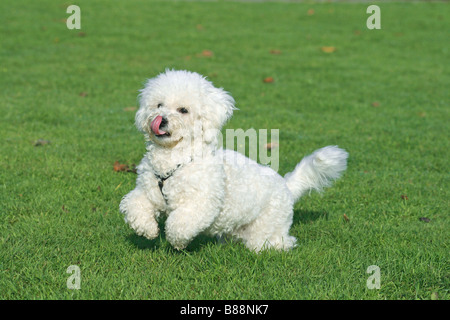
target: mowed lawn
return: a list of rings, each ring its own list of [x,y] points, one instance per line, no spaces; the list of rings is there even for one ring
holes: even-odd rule
[[[369,30],[366,26],[368,3],[272,3],[113,1],[76,1],[81,10],[81,30],[66,29],[66,9],[72,2],[30,1],[0,1],[0,299],[449,299],[449,86],[449,3],[381,3],[381,30]],[[153,242],[135,235],[124,222],[118,208],[121,198],[135,186],[135,173],[113,170],[115,162],[133,167],[145,152],[144,140],[134,127],[137,95],[145,80],[169,68],[186,69],[201,73],[234,96],[238,108],[226,129],[279,129],[279,157],[279,174],[290,172],[303,156],[325,145],[339,145],[350,153],[347,173],[331,188],[322,194],[310,194],[297,203],[291,234],[298,238],[298,247],[289,252],[268,251],[257,255],[236,242],[222,243],[201,235],[182,253],[171,248],[163,234]],[[68,266],[79,266],[81,278],[80,290],[68,289]],[[379,267],[380,289],[367,288],[368,266]]]

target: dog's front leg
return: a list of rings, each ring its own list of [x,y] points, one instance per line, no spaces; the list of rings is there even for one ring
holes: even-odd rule
[[[170,214],[166,221],[166,228],[165,226],[166,237],[169,242],[175,249],[179,250],[183,249],[199,234],[209,227],[213,222],[218,213],[218,210],[206,205],[205,199],[203,199],[205,207],[201,208],[197,206],[187,206],[181,207],[170,213]],[[206,207],[210,207],[209,211]]]
[[[125,220],[136,233],[138,235],[146,237],[148,239],[153,239],[157,237],[159,233],[159,228],[156,219],[156,210],[148,198],[145,192],[141,187],[138,186],[126,195],[122,200],[120,204],[120,210],[125,216]]]
[[[181,180],[174,177],[167,189],[171,191],[167,193],[169,202],[170,212],[165,224],[166,238],[174,248],[180,250],[184,248],[199,234],[211,226],[221,211],[223,206],[224,192],[224,178],[222,168],[215,166],[214,170],[208,172],[207,168],[199,166],[201,173],[195,174],[195,167],[191,167]]]

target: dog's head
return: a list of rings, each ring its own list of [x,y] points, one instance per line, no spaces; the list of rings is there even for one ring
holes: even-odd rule
[[[217,144],[217,136],[221,128],[232,115],[234,108],[234,100],[224,89],[214,87],[212,83],[202,76],[194,72],[167,70],[155,78],[149,79],[140,94],[140,107],[136,114],[135,121],[136,126],[141,132],[145,133],[152,142],[164,147],[171,148],[183,140],[191,140],[195,138],[201,138],[204,144]]]

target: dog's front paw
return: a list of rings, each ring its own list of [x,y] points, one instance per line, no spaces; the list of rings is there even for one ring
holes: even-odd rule
[[[175,244],[173,246],[176,250],[180,251],[186,248],[187,244],[186,245],[182,244],[181,245]]]
[[[196,234],[192,229],[184,218],[186,218],[177,214],[179,212],[175,211],[170,215],[166,221],[165,228],[165,233],[167,241],[177,250],[181,250],[187,247],[190,242]]]
[[[120,210],[124,215],[125,222],[135,231],[137,235],[146,237],[146,238],[151,240],[157,237],[159,233],[159,229],[158,224],[155,218],[155,210],[142,189],[136,188],[123,198],[120,204]]]
[[[150,240],[152,240],[156,238],[159,234],[159,228],[158,228],[150,227],[152,228],[148,228],[144,229],[141,235]]]
[[[166,228],[166,238],[171,245],[177,250],[182,250],[186,248],[189,243],[191,239],[183,238],[180,234],[176,234],[173,232],[172,232]]]
[[[133,221],[128,221],[130,227],[134,230],[137,235],[142,236],[143,236],[148,239],[151,240],[155,239],[159,234],[159,229],[158,224],[154,221],[150,219],[142,221],[143,220],[137,220],[137,219]]]

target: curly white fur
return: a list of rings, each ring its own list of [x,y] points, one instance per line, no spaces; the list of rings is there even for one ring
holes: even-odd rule
[[[234,109],[234,99],[222,89],[214,87],[208,80],[195,72],[168,70],[147,82],[140,95],[140,107],[136,115],[136,126],[148,138],[147,152],[137,168],[138,175],[135,189],[126,195],[120,203],[120,210],[125,216],[125,220],[136,233],[152,240],[159,235],[158,220],[164,214],[167,218],[165,223],[166,239],[177,249],[183,249],[200,233],[221,236],[230,236],[242,240],[248,248],[257,252],[263,249],[272,248],[287,250],[295,246],[296,238],[288,234],[293,220],[293,204],[306,192],[327,187],[346,169],[347,152],[334,146],[325,147],[304,158],[293,171],[283,178],[273,170],[230,150],[218,149],[217,137],[220,129],[231,116]]]

